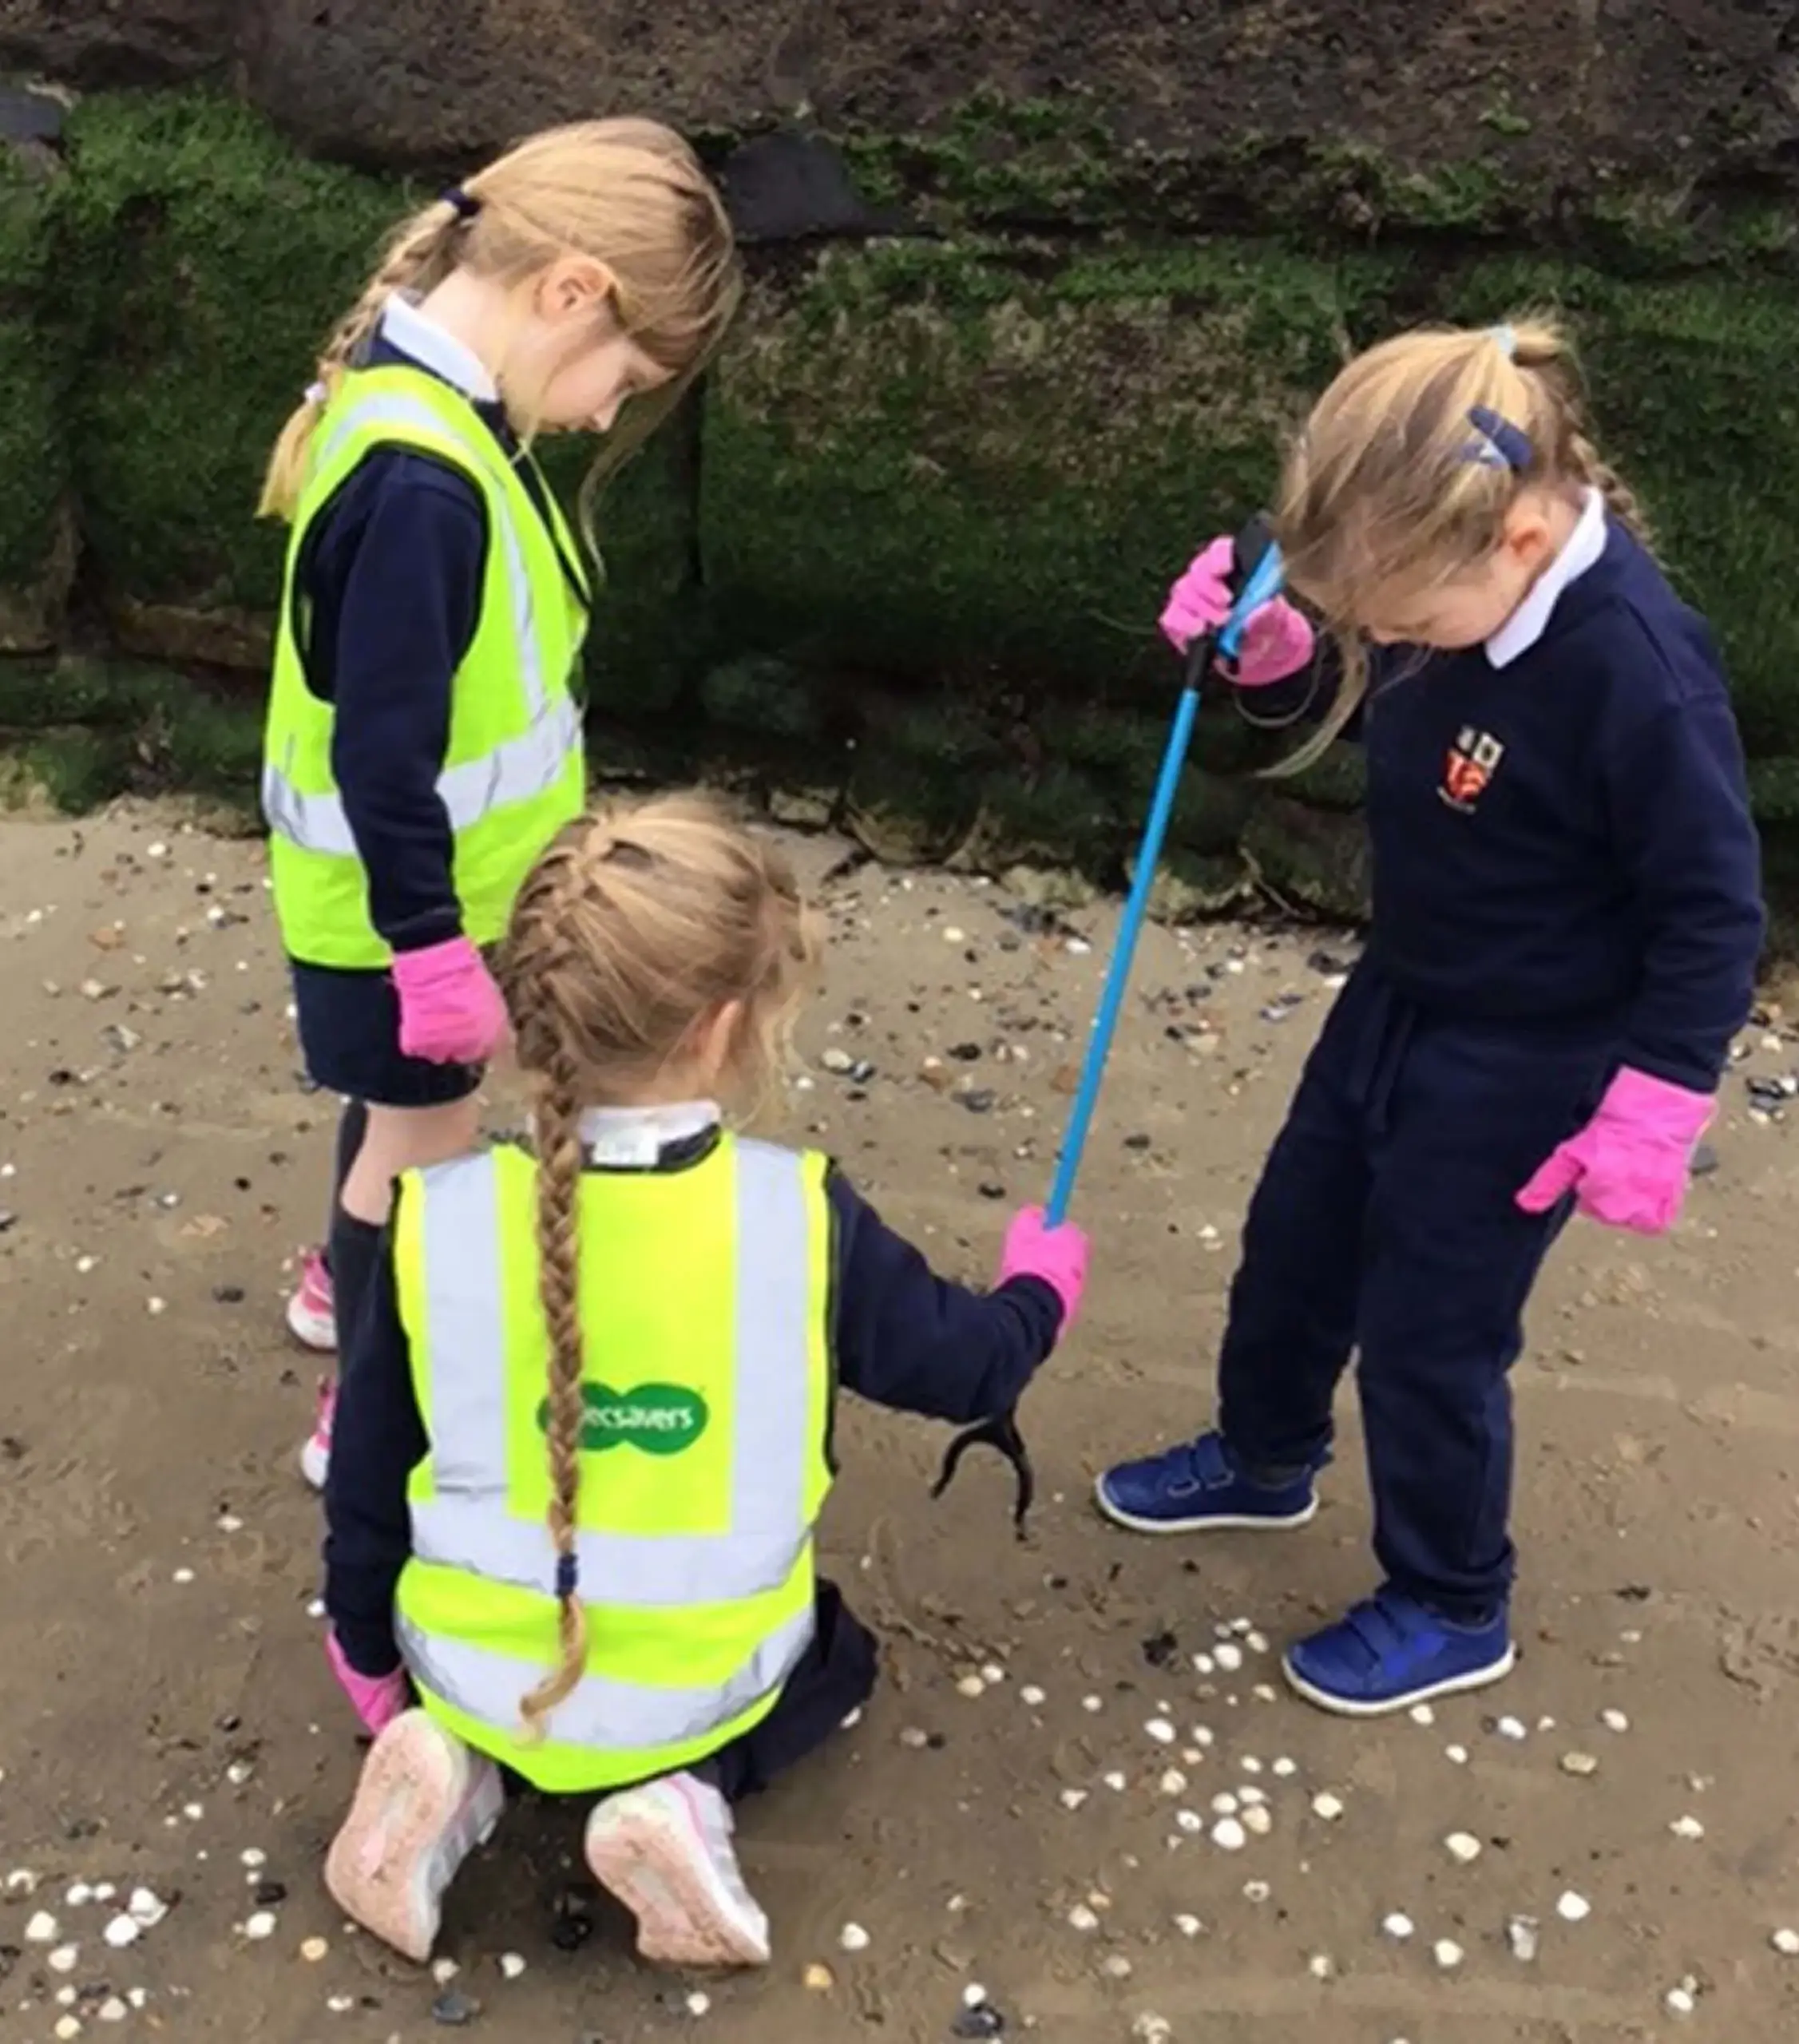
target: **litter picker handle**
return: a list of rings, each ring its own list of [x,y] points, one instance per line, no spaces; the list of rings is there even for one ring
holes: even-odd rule
[[[1239,592],[1227,617],[1215,630],[1195,639],[1187,654],[1185,680],[1138,852],[1135,871],[1092,1028],[1045,1212],[1046,1225],[1057,1227],[1066,1219],[1129,979],[1134,955],[1190,745],[1203,687],[1215,656],[1234,660],[1250,616],[1279,593],[1283,580],[1282,558],[1265,518],[1257,518],[1236,542],[1235,575]]]

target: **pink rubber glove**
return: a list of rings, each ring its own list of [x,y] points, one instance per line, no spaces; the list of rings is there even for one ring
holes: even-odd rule
[[[378,1735],[391,1721],[410,1707],[410,1689],[403,1667],[382,1678],[369,1678],[360,1674],[350,1666],[335,1633],[330,1631],[326,1640],[327,1658],[337,1680],[363,1727],[372,1735]]]
[[[1087,1279],[1090,1244],[1083,1230],[1067,1222],[1052,1229],[1047,1226],[1043,1208],[1031,1206],[1016,1214],[1007,1229],[997,1281],[1027,1276],[1040,1279],[1056,1293],[1064,1308],[1063,1333],[1072,1327],[1079,1313]]]
[[[489,1059],[505,1041],[509,1024],[504,1000],[478,950],[466,937],[459,937],[419,950],[396,953],[390,969],[400,1006],[399,1041],[402,1054],[435,1064],[480,1064]]]
[[[1619,1071],[1587,1127],[1557,1149],[1517,1195],[1517,1203],[1526,1213],[1543,1214],[1572,1191],[1579,1212],[1605,1225],[1644,1234],[1662,1234],[1674,1225],[1684,1202],[1692,1153],[1713,1115],[1713,1099],[1627,1068]]]
[[[1184,653],[1202,633],[1220,626],[1229,615],[1233,600],[1228,584],[1234,558],[1234,542],[1219,537],[1199,553],[1174,585],[1159,623],[1161,630],[1179,652]],[[1278,598],[1254,612],[1245,628],[1233,678],[1237,686],[1256,689],[1284,679],[1305,668],[1314,656],[1315,635],[1304,616],[1284,599]]]

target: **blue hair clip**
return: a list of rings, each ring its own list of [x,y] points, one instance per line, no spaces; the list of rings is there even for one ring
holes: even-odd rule
[[[450,207],[455,213],[459,223],[465,224],[473,220],[481,210],[481,201],[458,185],[447,188],[440,194],[441,202]]]
[[[1534,458],[1534,446],[1527,434],[1488,406],[1477,406],[1471,409],[1468,417],[1480,438],[1467,444],[1463,458],[1480,465],[1521,473],[1529,469]]]

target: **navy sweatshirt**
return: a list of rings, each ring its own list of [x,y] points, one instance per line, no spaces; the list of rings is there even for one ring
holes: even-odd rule
[[[452,683],[476,632],[489,541],[484,499],[462,473],[428,456],[397,447],[377,450],[358,466],[308,531],[296,565],[293,600],[303,626],[300,649],[307,687],[335,708],[331,761],[358,852],[368,874],[370,920],[395,951],[422,949],[460,934],[461,913],[454,884],[452,831],[435,786],[448,750]],[[545,491],[539,470],[520,447],[500,404],[470,401],[540,502]],[[378,332],[358,360],[360,368],[403,364],[437,373]]]
[[[1456,653],[1381,648],[1358,734],[1365,748],[1373,886],[1369,957],[1420,1007],[1451,1019],[1527,1027],[1597,1028],[1615,1036],[1620,1062],[1689,1090],[1712,1091],[1749,1008],[1765,925],[1757,835],[1749,814],[1742,751],[1718,654],[1705,622],[1679,600],[1642,545],[1614,522],[1594,563],[1560,589],[1539,632],[1500,665],[1485,644]],[[1278,707],[1258,691],[1244,699],[1253,718]]]
[[[1016,1278],[985,1295],[935,1276],[921,1254],[889,1228],[834,1170],[828,1179],[834,1280],[833,1356],[838,1385],[889,1408],[958,1424],[994,1416],[1011,1408],[1056,1345],[1063,1319],[1060,1301],[1051,1287],[1036,1278]],[[413,1391],[408,1350],[398,1313],[390,1236],[385,1238],[367,1304],[344,1347],[327,1487],[326,1608],[348,1661],[360,1673],[378,1678],[399,1663],[392,1614],[397,1583],[411,1550],[406,1481],[429,1445]],[[711,1138],[669,1147],[659,1169],[679,1169],[708,1153]]]

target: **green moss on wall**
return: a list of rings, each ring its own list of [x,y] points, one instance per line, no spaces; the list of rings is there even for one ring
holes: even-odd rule
[[[104,586],[141,602],[208,610],[270,610],[279,591],[281,533],[252,518],[262,465],[277,433],[309,380],[322,336],[361,289],[401,196],[394,188],[300,158],[249,113],[200,96],[117,94],[85,101],[69,121],[70,173],[58,188],[61,308],[89,365],[72,395],[70,422],[86,543]]]
[[[43,319],[46,285],[50,267],[49,213],[51,186],[44,169],[0,148],[0,390],[6,394],[0,414],[0,650],[34,650],[47,644],[54,632],[69,568],[62,519],[69,466],[61,409],[70,359]]]
[[[1190,536],[1241,521],[1266,492],[1277,438],[1336,360],[1337,302],[1329,270],[1278,250],[1225,244],[1178,252],[1096,253],[1038,270],[1013,248],[906,244],[834,255],[791,287],[759,286],[716,377],[706,420],[701,531],[707,593],[734,631],[775,644],[807,635],[846,661],[918,675],[1001,671],[1036,684],[1073,683],[1102,709],[1115,707],[1151,672],[1163,687],[1168,664],[1152,624],[1172,559]]]

